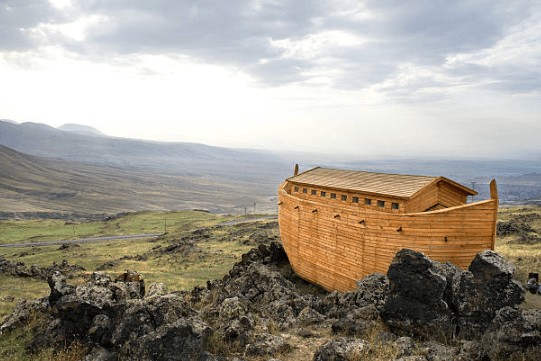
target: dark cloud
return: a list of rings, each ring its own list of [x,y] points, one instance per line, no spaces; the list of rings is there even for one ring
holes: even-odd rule
[[[7,0],[2,0],[0,3],[0,50],[25,50],[37,46],[35,40],[28,34],[28,30],[43,22],[48,22],[59,18],[58,12],[46,1],[29,1]]]
[[[47,1],[0,1],[0,49],[21,49],[37,46],[36,39],[23,30],[43,24],[60,24],[73,21],[82,16],[98,15],[108,18],[102,26],[92,28],[82,43],[51,33],[46,40],[86,55],[107,56],[111,54],[153,53],[157,54],[170,53],[186,55],[208,63],[225,64],[241,68],[267,84],[277,84],[308,81],[310,72],[320,70],[324,67],[341,70],[332,79],[332,86],[348,89],[368,87],[382,82],[395,74],[401,64],[408,63],[430,67],[442,67],[450,54],[469,52],[494,46],[511,27],[525,20],[537,1],[519,0],[511,2],[505,0],[465,1],[423,0],[414,1],[392,0],[370,0],[362,2],[289,0],[285,1],[253,1],[169,0],[147,1],[116,0],[74,1],[73,7],[61,10],[51,7]],[[313,43],[310,36],[331,31],[340,31],[364,40],[356,44],[347,46]],[[287,48],[276,46],[273,41],[288,40],[291,46],[322,47],[312,54],[289,52]],[[527,75],[521,74],[515,79],[505,79],[509,74],[501,74],[507,84],[517,83],[517,89],[533,87]],[[440,69],[450,75],[472,76],[465,63],[463,69]],[[435,81],[418,81],[419,87],[432,86]],[[416,90],[410,84],[406,90]]]

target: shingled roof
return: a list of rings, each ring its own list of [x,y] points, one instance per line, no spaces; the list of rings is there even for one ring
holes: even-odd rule
[[[469,195],[476,195],[476,192],[453,181],[444,177],[393,174],[348,170],[343,170],[317,167],[287,179],[289,181],[302,185],[309,185],[336,189],[348,191],[355,191],[359,192],[390,196],[398,198],[408,199],[416,193],[430,184],[434,182],[444,181],[460,189],[465,193]]]

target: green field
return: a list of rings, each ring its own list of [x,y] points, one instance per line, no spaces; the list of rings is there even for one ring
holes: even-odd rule
[[[88,275],[101,267],[106,272],[117,275],[130,268],[142,273],[147,284],[154,282],[164,282],[170,291],[190,289],[197,285],[204,285],[207,280],[221,278],[243,254],[256,244],[250,241],[250,235],[258,232],[258,227],[266,222],[253,222],[245,224],[223,226],[219,224],[229,221],[246,221],[249,217],[219,215],[197,211],[179,211],[177,212],[140,212],[127,214],[107,221],[80,222],[76,224],[58,220],[17,220],[0,222],[0,243],[7,244],[104,236],[146,233],[163,233],[167,227],[167,233],[155,239],[120,240],[81,244],[74,247],[63,249],[57,245],[34,247],[0,248],[0,255],[13,262],[23,262],[28,267],[32,265],[45,268],[66,259],[69,263],[82,266],[87,270],[75,276],[75,282],[83,282]],[[33,278],[22,278],[0,273],[0,319],[9,314],[19,298],[33,298],[47,295],[49,291],[46,281]],[[166,247],[181,243],[183,239],[193,243],[170,252],[163,252]],[[276,237],[276,228],[266,232]],[[201,230],[205,233],[204,237],[200,236]]]
[[[20,243],[42,241],[75,239],[79,238],[121,235],[145,233],[167,233],[174,235],[192,228],[213,224],[218,221],[225,221],[232,217],[221,216],[205,212],[195,211],[179,211],[177,212],[141,212],[131,213],[105,221],[78,222],[74,221],[37,219],[33,220],[6,220],[0,221],[0,244]]]

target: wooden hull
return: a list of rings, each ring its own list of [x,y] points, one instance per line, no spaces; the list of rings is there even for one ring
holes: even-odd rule
[[[279,190],[279,224],[282,241],[292,267],[299,276],[328,290],[345,291],[355,289],[356,281],[374,272],[386,273],[395,254],[403,248],[409,248],[421,252],[435,260],[443,262],[449,261],[462,268],[467,268],[477,253],[483,250],[494,248],[496,218],[498,203],[494,182],[494,194],[493,199],[423,213],[388,213],[357,207],[353,205],[342,206],[295,197],[286,191],[286,181]]]

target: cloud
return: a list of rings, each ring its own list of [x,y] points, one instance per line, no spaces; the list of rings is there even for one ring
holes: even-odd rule
[[[136,137],[150,118],[158,130],[146,128],[139,136],[157,139],[199,141],[228,146],[271,147],[276,144],[304,149],[360,153],[381,152],[451,154],[454,150],[506,153],[500,146],[538,148],[533,135],[539,134],[539,94],[541,86],[541,3],[537,0],[459,0],[451,2],[440,0],[318,0],[249,0],[241,1],[175,0],[136,1],[130,0],[36,0],[30,1],[0,0],[0,73],[3,117],[25,120],[55,119],[63,123],[81,120],[113,134]],[[517,130],[505,130],[520,120]],[[480,135],[495,124],[488,137]],[[128,120],[137,126],[125,125]]]
[[[539,12],[540,5],[535,1],[456,1],[451,4],[445,1],[422,0],[414,1],[304,1],[294,0],[284,1],[262,0],[223,2],[225,1],[165,0],[158,1],[98,0],[86,2],[56,1],[6,1],[1,5],[0,22],[1,47],[5,49],[22,49],[45,45],[61,46],[83,55],[109,57],[113,54],[174,54],[188,56],[200,62],[241,68],[263,84],[274,85],[298,82],[347,89],[357,89],[370,87],[396,95],[401,89],[405,92],[450,86],[457,82],[468,81],[478,68],[469,65],[480,65],[485,69],[492,69],[492,65],[482,64],[475,58],[490,59],[492,48],[494,58],[505,57],[505,43],[524,42],[517,34],[520,28],[532,26],[529,45],[539,40],[540,29],[527,14]],[[511,68],[499,67],[493,78],[511,86],[514,73]],[[528,47],[512,46],[516,57],[523,57],[531,52]],[[516,91],[533,88],[518,77]],[[444,81],[451,77],[457,77],[448,84]]]

